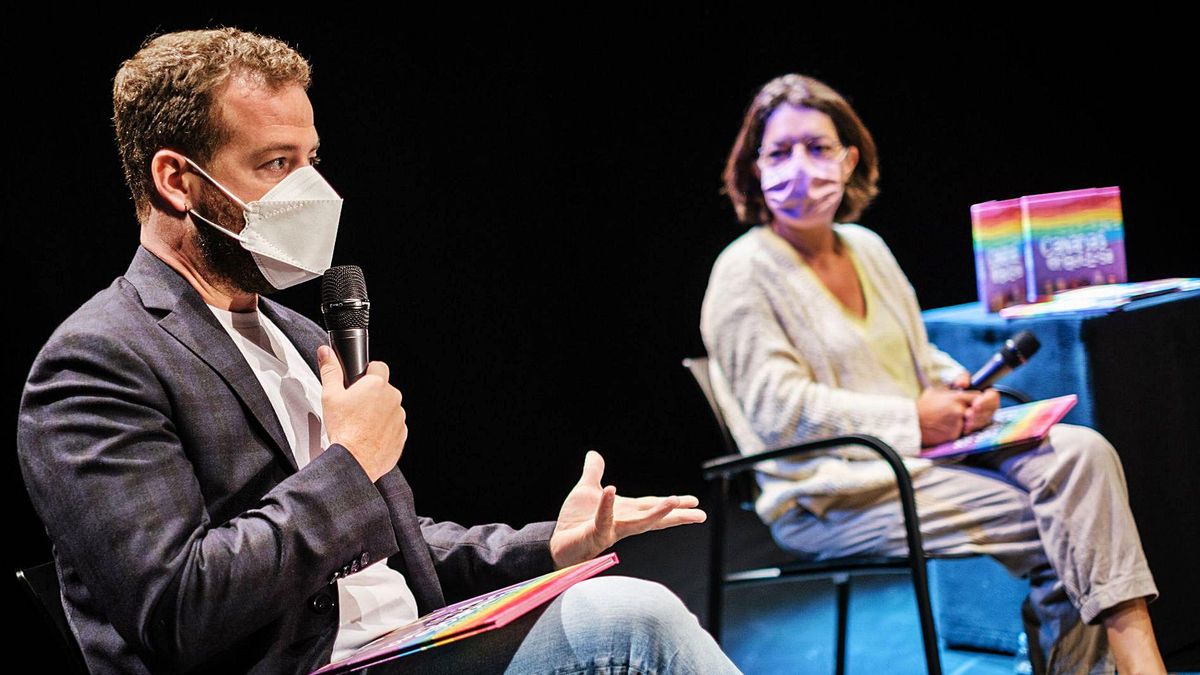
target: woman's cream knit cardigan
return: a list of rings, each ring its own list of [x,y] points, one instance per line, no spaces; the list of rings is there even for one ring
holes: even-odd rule
[[[880,438],[903,454],[910,473],[921,473],[930,463],[916,457],[921,443],[915,402],[885,371],[835,299],[820,284],[792,246],[766,226],[756,226],[729,245],[715,262],[703,305],[700,329],[710,358],[710,371],[715,393],[741,451],[748,453],[841,434],[869,434]],[[755,507],[765,522],[771,522],[798,503],[820,515],[833,499],[829,497],[876,489],[895,481],[886,464],[865,448],[845,447],[806,461],[771,461],[760,466],[763,492]],[[964,368],[929,343],[913,289],[884,242],[876,234],[859,225],[834,225],[836,234],[858,260],[859,265],[905,333],[921,387],[952,381]]]

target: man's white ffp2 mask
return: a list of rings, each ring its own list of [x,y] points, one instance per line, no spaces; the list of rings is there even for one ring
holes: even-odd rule
[[[239,233],[232,232],[189,209],[191,215],[238,241],[242,247],[252,255],[261,273],[274,288],[281,290],[322,275],[331,265],[343,200],[312,166],[304,166],[292,172],[257,200],[246,203],[209,175],[192,160],[187,159],[189,164],[244,210],[245,228]]]

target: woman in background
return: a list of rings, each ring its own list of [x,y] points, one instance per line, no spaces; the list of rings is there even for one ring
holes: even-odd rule
[[[1122,468],[1113,447],[1100,435],[1085,427],[1057,424],[1039,447],[1027,451],[981,453],[952,464],[934,464],[916,457],[921,447],[948,441],[987,425],[999,403],[995,391],[964,391],[970,377],[960,365],[928,342],[913,289],[884,242],[868,229],[851,224],[877,194],[877,154],[870,132],[842,96],[816,79],[792,74],[768,82],[752,100],[724,171],[725,186],[741,222],[754,226],[726,248],[714,265],[703,306],[701,329],[710,358],[712,382],[740,448],[748,453],[834,435],[867,433],[885,440],[904,456],[913,481],[926,552],[936,555],[979,553],[993,556],[1014,574],[1032,578],[1026,623],[1034,665],[1052,672],[1113,672],[1113,656],[1121,673],[1165,673],[1145,604],[1158,595],[1130,512]],[[907,549],[894,479],[883,460],[859,448],[843,448],[813,459],[764,463],[757,509],[782,548],[815,560],[857,554],[904,555]]]

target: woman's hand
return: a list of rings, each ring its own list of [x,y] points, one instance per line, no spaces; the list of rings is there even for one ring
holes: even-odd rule
[[[921,434],[922,446],[930,446],[954,440],[963,434],[967,411],[975,400],[981,396],[980,392],[962,391],[932,387],[924,390],[916,403]]]
[[[994,414],[999,406],[999,393],[991,388],[981,391],[964,414],[964,423],[963,434],[974,432],[991,424]],[[970,375],[963,371],[950,386],[954,389],[965,390],[970,386]]]
[[[964,417],[964,434],[973,432],[988,426],[992,422],[993,416],[999,406],[1000,399],[997,391],[989,388],[980,393],[972,402],[965,412]]]

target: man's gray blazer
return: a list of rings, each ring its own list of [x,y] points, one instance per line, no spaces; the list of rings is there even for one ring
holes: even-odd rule
[[[334,444],[299,472],[273,408],[244,357],[194,289],[170,267],[140,246],[127,273],[80,308],[57,329],[35,361],[22,398],[18,434],[19,459],[28,491],[50,537],[68,619],[92,672],[200,671],[281,673],[306,672],[328,662],[339,623],[335,580],[382,558],[403,573],[423,613],[452,601],[551,570],[548,544],[553,523],[535,524],[516,532],[502,524],[469,528],[417,518],[408,485],[397,467],[373,484],[344,447]],[[259,309],[281,328],[316,372],[315,350],[327,337],[316,323],[262,297]]]

